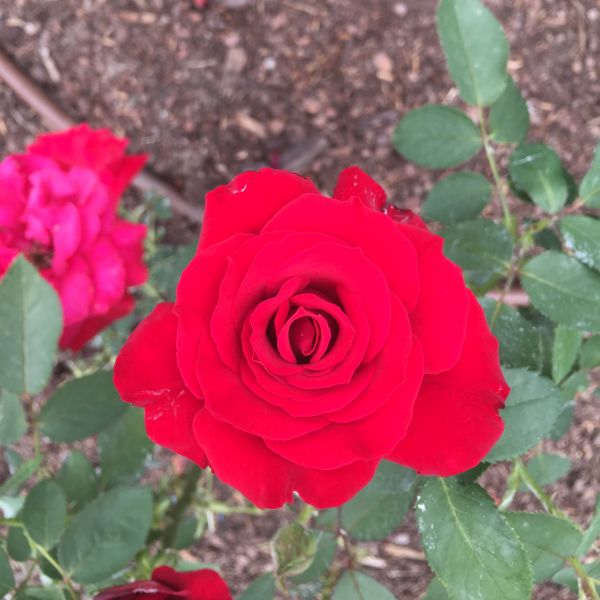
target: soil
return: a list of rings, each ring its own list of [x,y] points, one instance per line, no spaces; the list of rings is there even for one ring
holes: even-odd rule
[[[205,191],[245,169],[265,164],[290,168],[311,176],[326,190],[332,190],[338,171],[350,164],[359,164],[385,186],[394,202],[416,210],[437,175],[408,164],[391,149],[390,132],[403,112],[431,101],[461,104],[446,71],[435,33],[435,0],[210,0],[202,10],[191,0],[0,0],[0,40],[3,47],[72,117],[128,135],[134,150],[148,152],[152,168],[181,189],[190,203],[201,203]],[[531,139],[541,139],[553,145],[577,179],[584,173],[600,135],[600,0],[489,0],[489,4],[506,28],[512,48],[509,68],[528,100],[532,121]],[[272,512],[267,517],[228,517],[192,550],[198,560],[217,562],[237,593],[270,562],[267,543],[281,517]],[[597,401],[589,398],[578,403],[574,429],[555,446],[574,460],[570,475],[551,488],[559,506],[584,525],[589,519],[600,484],[600,411]],[[372,574],[391,588],[398,599],[414,600],[423,592],[430,577],[412,520],[384,543],[370,545]],[[0,153],[17,152],[43,130],[45,125],[4,86],[0,84]],[[548,584],[536,592],[536,600],[557,600],[575,597]],[[486,488],[501,495],[501,465],[485,476]],[[194,228],[181,221],[176,235],[192,237]],[[534,500],[524,495],[518,505],[536,509]],[[471,167],[486,170],[477,158]]]

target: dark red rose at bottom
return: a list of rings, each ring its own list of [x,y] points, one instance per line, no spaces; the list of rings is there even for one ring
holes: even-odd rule
[[[343,504],[368,483],[382,459],[393,461],[427,475],[451,476],[476,466],[502,434],[503,424],[499,414],[509,390],[499,366],[498,347],[475,296],[466,288],[460,269],[443,255],[443,241],[414,213],[386,207],[385,190],[355,166],[342,172],[332,198],[322,195],[310,181],[292,173],[267,169],[243,174],[207,195],[205,219],[196,255],[181,276],[175,303],[161,303],[134,331],[115,362],[115,384],[124,400],[145,408],[147,433],[154,441],[190,458],[202,467],[210,466],[221,480],[238,489],[259,507],[276,508],[292,500],[294,491],[318,509]]]
[[[151,581],[138,581],[128,584],[107,589],[99,593],[93,600],[231,600],[231,595],[225,582],[215,571],[208,569],[186,572],[179,572],[166,565],[153,570]]]

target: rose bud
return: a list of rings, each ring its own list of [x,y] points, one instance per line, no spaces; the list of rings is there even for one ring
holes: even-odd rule
[[[452,476],[476,466],[503,433],[503,423],[499,415],[509,391],[500,368],[497,345],[475,296],[466,288],[460,268],[443,256],[443,240],[429,231],[421,219],[412,213],[385,208],[386,196],[383,189],[357,167],[342,172],[332,198],[326,197],[308,180],[286,171],[266,170],[244,173],[206,195],[206,214],[196,256],[181,275],[175,303],[160,303],[130,336],[115,364],[115,384],[124,400],[145,408],[147,434],[156,442],[212,469],[220,479],[241,491],[257,506],[274,508],[292,500],[294,491],[317,508],[339,506],[367,485],[382,459],[408,466],[425,475]]]
[[[137,581],[132,583],[105,589],[95,596],[94,600],[175,600],[179,599],[190,600],[231,600],[231,596],[225,582],[215,570],[205,569],[186,572],[179,572],[168,566],[161,566],[153,570],[151,581]]]
[[[134,301],[128,289],[147,281],[147,271],[143,261],[143,243],[146,232],[145,226],[131,223],[116,216],[121,194],[146,161],[145,156],[125,156],[128,140],[114,137],[109,130],[92,130],[85,124],[60,133],[42,135],[22,154],[9,156],[0,163],[0,277],[4,275],[14,258],[21,253],[38,268],[40,273],[57,291],[62,304],[64,324],[60,347],[76,350],[109,324],[133,310]]]

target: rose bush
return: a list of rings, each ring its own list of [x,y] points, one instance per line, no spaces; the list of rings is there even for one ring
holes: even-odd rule
[[[125,156],[128,140],[117,138],[108,130],[93,130],[85,124],[64,132],[42,135],[24,153],[7,157],[0,164],[0,277],[4,274],[15,257],[22,252],[39,270],[43,277],[53,285],[60,297],[63,310],[64,328],[60,343],[63,348],[78,349],[108,324],[130,312],[135,304],[128,288],[144,283],[148,275],[143,260],[143,242],[146,232],[145,225],[129,223],[116,215],[121,194],[146,161],[145,156]]]
[[[385,207],[385,191],[355,166],[342,172],[332,198],[321,195],[310,181],[292,173],[270,170],[244,173],[206,196],[206,216],[196,255],[181,277],[175,304],[161,303],[130,337],[115,364],[115,383],[123,399],[145,408],[147,432],[153,440],[206,466],[260,507],[278,507],[291,500],[294,490],[315,507],[339,506],[368,483],[381,459],[395,461],[428,475],[452,476],[477,465],[503,432],[499,411],[509,391],[499,367],[497,340],[490,333],[480,306],[464,283],[460,269],[442,255],[442,242],[413,213]]]
[[[226,584],[216,571],[208,569],[186,572],[179,572],[166,565],[153,570],[151,581],[139,581],[107,589],[95,596],[95,600],[173,600],[177,599],[192,600],[232,600]]]

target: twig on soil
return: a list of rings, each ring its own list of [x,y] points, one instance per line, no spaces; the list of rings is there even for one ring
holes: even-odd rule
[[[52,130],[68,129],[76,123],[47,96],[45,92],[16,66],[6,54],[0,50],[0,77],[15,93],[21,99],[41,117]],[[157,193],[168,198],[174,211],[198,223],[202,222],[204,214],[202,209],[191,205],[170,185],[158,177],[146,168],[136,178],[133,183],[135,187],[143,191],[149,191]]]

